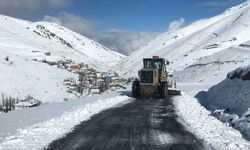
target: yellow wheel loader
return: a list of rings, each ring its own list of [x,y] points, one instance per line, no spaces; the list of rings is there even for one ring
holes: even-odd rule
[[[145,98],[145,99],[153,97],[159,97],[165,99],[169,99],[170,96],[175,95],[181,95],[180,90],[174,89],[175,88],[170,88],[168,82],[168,73],[166,67],[170,63],[163,58],[159,58],[159,56],[154,56],[151,58],[144,58],[143,61],[143,67],[142,69],[138,71],[138,76],[139,78],[133,81],[132,88],[132,93],[133,97],[138,98]]]

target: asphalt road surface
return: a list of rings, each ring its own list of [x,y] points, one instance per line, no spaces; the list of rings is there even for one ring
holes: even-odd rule
[[[177,120],[178,116],[175,114],[173,106],[170,101],[162,100],[141,100],[137,99],[132,102],[120,107],[113,108],[93,116],[91,119],[76,126],[74,130],[63,138],[55,141],[49,145],[48,150],[114,150],[164,150],[162,149],[171,150],[197,150],[204,149],[203,143],[197,139],[194,135],[185,129]]]

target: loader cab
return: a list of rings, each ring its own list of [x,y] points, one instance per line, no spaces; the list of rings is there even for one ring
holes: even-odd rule
[[[155,85],[159,84],[161,81],[162,72],[166,71],[166,66],[168,63],[169,62],[164,60],[166,59],[160,58],[157,56],[153,56],[153,58],[144,58],[143,61],[143,69],[139,71],[139,76],[142,84],[143,83],[151,83]]]
[[[160,58],[162,59],[158,59],[146,58],[147,59],[143,59],[144,66],[143,64],[144,67],[142,68],[147,69],[153,69],[162,70],[162,68],[163,68],[165,64],[164,59]]]
[[[171,95],[181,95],[180,90],[174,89],[170,89],[169,86],[168,77],[168,73],[166,67],[170,63],[164,59],[157,56],[153,56],[153,58],[144,58],[143,61],[143,67],[142,69],[138,71],[138,80],[137,78],[133,81],[132,88],[132,93],[133,97],[138,98],[147,99],[152,97],[156,97],[165,99],[169,99],[170,94]]]

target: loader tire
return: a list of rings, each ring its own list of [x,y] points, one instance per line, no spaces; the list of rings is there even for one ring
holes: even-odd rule
[[[166,82],[162,82],[160,88],[160,92],[161,98],[168,100],[169,99],[168,88],[168,83]]]
[[[135,98],[139,98],[140,96],[140,82],[138,80],[134,80],[136,81],[133,81],[132,88],[132,96]]]

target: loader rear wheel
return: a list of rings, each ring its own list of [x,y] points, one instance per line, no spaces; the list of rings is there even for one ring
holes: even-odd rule
[[[135,98],[139,98],[140,96],[140,84],[139,80],[135,80],[134,82],[133,80],[132,89],[132,96]]]

